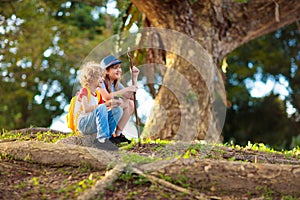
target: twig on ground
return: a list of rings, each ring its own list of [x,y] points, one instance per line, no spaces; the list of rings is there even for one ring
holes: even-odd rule
[[[157,184],[158,184],[169,189],[171,189],[179,192],[184,193],[191,196],[196,199],[211,199],[209,198],[218,199],[222,199],[216,196],[212,197],[202,194],[196,193],[198,194],[196,194],[191,191],[187,189],[173,184],[169,182],[151,175],[147,174],[146,174],[141,170],[135,167],[132,168],[132,169],[134,173],[138,174],[145,177],[146,178],[151,182]]]
[[[126,168],[127,164],[123,163],[123,164],[116,165],[113,169],[107,172],[106,171],[105,177],[97,181],[95,185],[90,189],[86,191],[76,199],[80,200],[85,200],[94,199],[97,195],[98,194],[104,192],[104,189],[114,182],[114,181],[118,179],[120,175],[124,170]]]

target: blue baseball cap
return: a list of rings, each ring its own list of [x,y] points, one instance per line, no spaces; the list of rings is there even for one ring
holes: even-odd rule
[[[114,56],[113,55],[109,55],[109,56],[103,58],[100,63],[101,67],[106,69],[111,66],[118,64],[120,64],[122,61],[118,59]]]

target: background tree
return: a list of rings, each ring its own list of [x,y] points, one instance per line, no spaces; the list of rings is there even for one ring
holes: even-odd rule
[[[255,142],[264,142],[276,148],[292,148],[295,144],[291,145],[292,139],[299,134],[299,88],[299,71],[300,39],[299,28],[295,22],[291,25],[247,43],[228,55],[228,61],[229,65],[227,74],[226,89],[231,106],[228,109],[224,132],[225,141],[232,139],[241,144],[245,144],[249,140]],[[250,96],[250,92],[253,88],[251,86],[256,80],[265,83],[272,82],[273,88],[261,98],[254,98]],[[286,113],[289,105],[290,113]],[[281,85],[281,91],[277,88]]]
[[[0,91],[3,95],[0,98],[1,103],[0,110],[0,127],[7,129],[14,129],[32,126],[43,126],[47,127],[51,125],[53,119],[64,112],[64,108],[68,103],[72,93],[73,82],[75,78],[76,73],[81,61],[93,47],[108,36],[109,32],[105,31],[105,25],[108,17],[112,18],[113,16],[106,17],[100,13],[101,3],[98,8],[86,4],[67,1],[61,1],[23,0],[25,1],[0,2],[1,6],[1,29],[0,40],[2,48],[0,57],[1,61],[1,86]]]

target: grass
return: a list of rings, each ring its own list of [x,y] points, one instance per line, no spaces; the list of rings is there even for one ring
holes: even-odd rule
[[[141,156],[137,154],[128,154],[123,156],[123,161],[129,163],[133,164],[138,163],[147,163],[154,162],[159,160],[159,158],[155,158],[147,156]]]
[[[51,143],[54,143],[64,138],[69,137],[74,135],[74,133],[65,134],[63,133],[58,133],[60,134],[49,132],[51,131],[45,132],[38,132],[35,134],[25,134],[21,132],[17,133],[10,131],[2,130],[4,131],[0,132],[0,142],[20,141],[39,141]]]
[[[282,154],[287,158],[293,157],[300,158],[300,146],[298,146],[294,148],[291,150],[280,150],[282,151],[274,150],[273,148],[266,145],[262,143],[255,143],[253,144],[249,141],[247,145],[244,147],[237,145],[230,144],[226,143],[227,144],[218,145],[216,146],[221,146],[230,147],[234,149],[241,150],[250,150],[263,152],[268,153],[273,153]]]
[[[159,178],[160,178],[166,181],[185,188],[189,188],[190,187],[189,178],[187,177],[183,174],[177,174],[173,179],[170,175],[166,175],[161,173],[159,174]]]
[[[155,148],[158,148],[158,150],[163,147],[169,144],[173,143],[173,141],[165,140],[155,139],[157,140],[145,139],[141,139],[141,143],[142,145],[153,144],[158,144],[159,146]],[[121,145],[121,147],[120,148],[124,150],[129,150],[133,149],[138,145],[138,141],[133,139],[131,143],[129,144]],[[151,149],[154,150],[156,149]]]
[[[102,176],[96,175],[98,176],[93,176],[93,174],[91,173],[88,178],[83,179],[75,183],[73,183],[64,187],[61,188],[57,190],[56,189],[56,193],[61,194],[65,194],[72,193],[73,195],[73,197],[75,197],[77,196],[87,189],[92,187],[96,182],[98,180],[102,178]],[[67,197],[69,196],[64,196]]]
[[[198,157],[202,153],[210,149],[214,146],[225,147],[229,147],[238,150],[248,150],[259,151],[267,153],[274,153],[283,154],[287,158],[295,157],[300,159],[300,145],[291,150],[286,150],[278,151],[262,143],[255,143],[247,142],[249,143],[245,146],[236,145],[227,143],[223,144],[194,144],[190,145],[186,152],[182,157],[185,158],[194,157]],[[0,142],[19,141],[39,141],[51,143],[55,143],[59,140],[75,135],[75,133],[71,133],[67,134],[63,133],[58,133],[60,134],[49,132],[38,132],[34,134],[26,133],[16,133],[5,130],[0,131]],[[141,140],[142,145],[149,145],[151,151],[159,151],[163,149],[167,145],[173,144],[174,141],[155,139],[157,140],[145,139]],[[134,156],[125,156],[123,161],[144,162],[151,162],[155,160],[147,158],[143,156],[132,155]],[[125,150],[131,150],[138,146],[138,140],[132,140],[131,144],[124,144],[120,146],[120,149]],[[212,148],[212,151],[214,151],[214,157],[217,158],[226,152],[221,150]],[[153,147],[150,146],[154,143]],[[234,160],[234,158],[231,159]]]

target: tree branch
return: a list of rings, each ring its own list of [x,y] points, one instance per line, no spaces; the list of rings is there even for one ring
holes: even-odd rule
[[[186,194],[196,199],[222,199],[218,197],[207,196],[207,195],[197,193],[196,195],[191,191],[185,188],[181,187],[177,185],[175,185],[169,182],[151,175],[147,174],[146,174],[141,170],[135,167],[132,168],[132,169],[134,173],[138,174],[145,177],[146,178],[151,182],[155,184],[158,184],[162,186],[176,191],[179,192]]]
[[[98,180],[94,186],[91,189],[87,190],[81,195],[76,199],[81,200],[85,200],[94,199],[99,193],[104,192],[105,188],[106,188],[110,185],[116,180],[117,180],[122,172],[124,172],[124,170],[127,166],[127,164],[123,163],[118,165],[117,165],[111,170],[107,172],[106,171],[105,177],[100,180]]]

